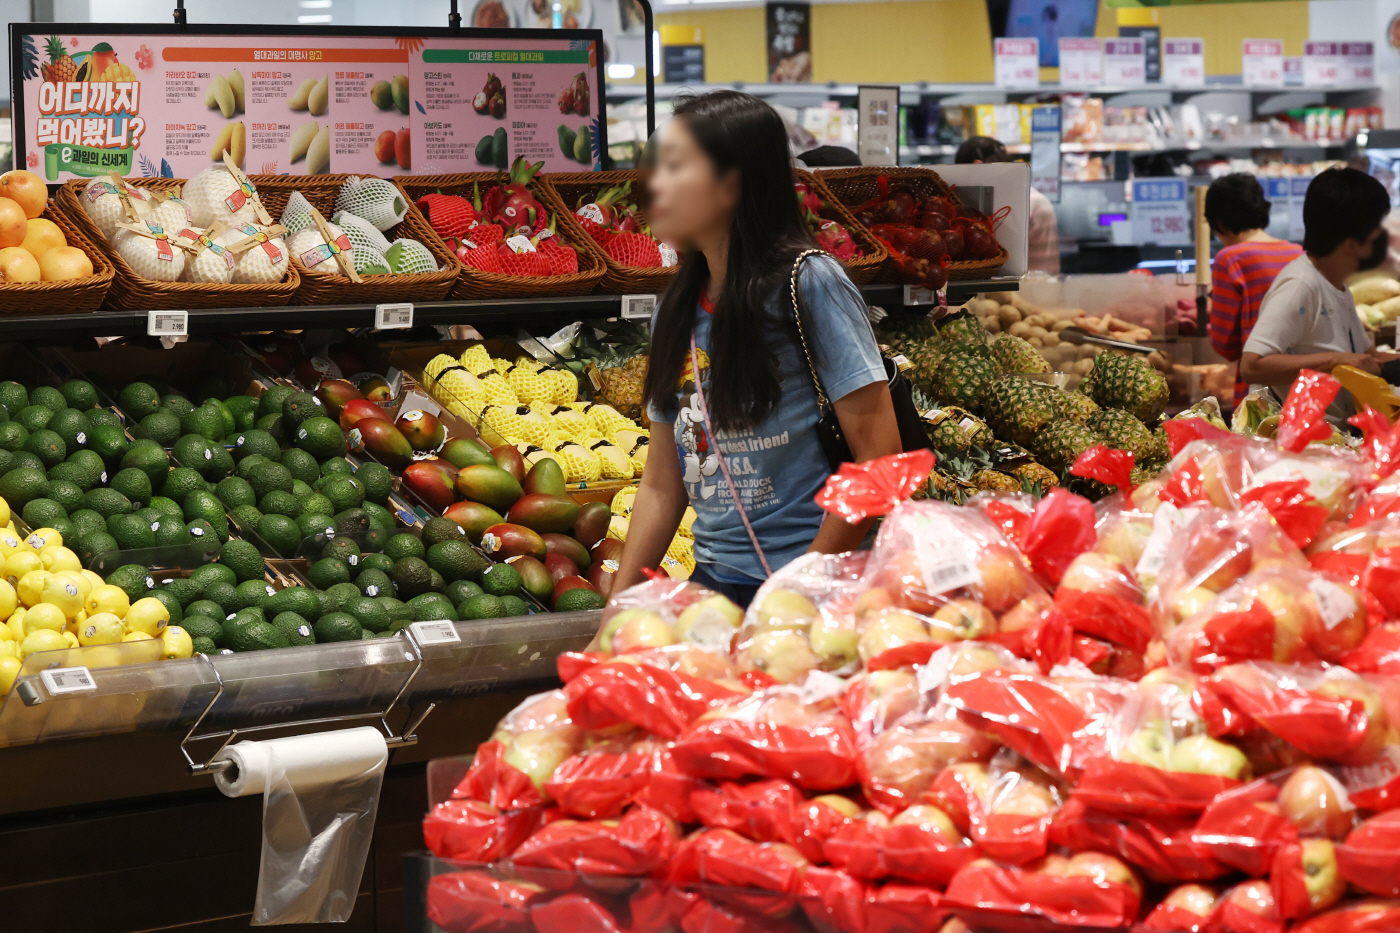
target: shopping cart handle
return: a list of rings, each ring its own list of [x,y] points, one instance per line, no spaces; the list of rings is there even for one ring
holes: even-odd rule
[[[1352,395],[1358,409],[1368,406],[1382,413],[1393,423],[1400,412],[1400,398],[1385,379],[1350,365],[1342,365],[1333,369],[1332,373]]]

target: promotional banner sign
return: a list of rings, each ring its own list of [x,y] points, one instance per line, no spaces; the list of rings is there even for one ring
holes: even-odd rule
[[[766,35],[769,81],[777,83],[794,82],[810,82],[812,78],[811,33],[811,11],[808,3],[767,3],[766,8]]]
[[[244,27],[206,27],[210,32],[95,24],[11,25],[11,56],[15,161],[53,182],[108,174],[190,178],[228,154],[249,174],[362,173],[380,175],[457,173],[504,169],[517,157],[544,162],[546,171],[576,171],[597,168],[606,141],[599,54],[601,34],[594,30],[419,30],[410,36],[382,30],[252,32]]]

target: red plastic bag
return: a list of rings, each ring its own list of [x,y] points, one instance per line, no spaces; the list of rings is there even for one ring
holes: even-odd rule
[[[861,463],[843,463],[837,472],[829,477],[816,499],[818,505],[849,523],[858,524],[868,518],[887,514],[911,495],[928,476],[936,460],[932,450],[919,449],[903,453],[885,456]]]
[[[1052,490],[1040,501],[1026,526],[1018,544],[1039,576],[1053,585],[1059,584],[1066,570],[1077,556],[1093,547],[1096,541],[1095,515],[1092,503],[1060,487]]]
[[[673,744],[669,743],[658,748],[647,769],[644,786],[636,793],[636,802],[641,805],[662,812],[680,824],[686,825],[700,822],[690,803],[692,793],[705,785],[703,781],[681,771],[674,760]]]
[[[892,815],[912,805],[929,789],[935,776],[947,765],[961,761],[988,761],[997,749],[997,742],[968,721],[969,717],[941,701],[926,713],[916,711],[907,714],[892,726],[864,743],[859,757],[859,773],[862,789],[871,804]]]
[[[948,915],[939,892],[926,887],[896,882],[891,882],[871,889],[867,895],[865,904],[866,924],[865,933],[935,933]]]
[[[1073,796],[1056,812],[1049,831],[1049,843],[1074,851],[1094,850],[1113,854],[1139,869],[1154,882],[1173,882],[1211,880],[1228,874],[1231,869],[1215,859],[1208,849],[1193,839],[1195,817],[1127,817],[1095,810]]]
[[[867,814],[856,802],[847,797],[836,795],[823,795],[798,803],[794,815],[795,838],[789,841],[812,863],[825,863],[824,848],[826,841],[848,823],[863,817]]]
[[[1208,933],[1283,933],[1286,923],[1279,917],[1268,881],[1252,880],[1235,886],[1222,896],[1207,926]]]
[[[452,795],[488,803],[503,811],[523,810],[546,802],[543,786],[557,767],[583,747],[584,733],[569,717],[564,692],[556,690],[530,697],[505,716],[498,725],[490,740],[479,747],[473,765]]]
[[[1141,925],[1141,930],[1159,933],[1204,933],[1219,898],[1213,889],[1198,884],[1187,884],[1174,889],[1148,915]]]
[[[840,700],[840,705],[861,741],[865,742],[890,728],[903,717],[921,707],[924,699],[914,670],[913,666],[877,671],[863,671],[850,678]]]
[[[796,824],[798,808],[805,803],[805,797],[795,785],[783,780],[761,780],[748,783],[725,782],[700,787],[691,793],[691,805],[701,824],[709,828],[729,829],[752,841],[794,843],[798,836]]]
[[[425,844],[437,857],[467,862],[490,863],[504,860],[543,823],[543,808],[503,813],[489,804],[467,799],[449,799],[438,804],[424,817],[423,830]]]
[[[971,842],[988,856],[1003,863],[1024,865],[1044,857],[1048,851],[1049,829],[1054,815],[1062,801],[1061,791],[1043,772],[1004,753],[996,759],[988,770],[988,785],[984,792],[967,797]]]
[[[1131,480],[1134,464],[1134,456],[1131,452],[1111,448],[1103,443],[1082,452],[1068,471],[1073,475],[1099,481],[1107,485],[1116,486],[1119,491],[1130,494],[1136,486]]]
[[[1277,847],[1269,871],[1270,882],[1278,916],[1291,920],[1300,919],[1333,906],[1342,899],[1347,889],[1347,879],[1339,873],[1335,842],[1324,838],[1306,838]]]
[[[543,805],[546,799],[524,772],[505,762],[506,744],[493,739],[479,746],[468,771],[453,793],[453,797],[470,799],[488,804],[502,810],[525,810]]]
[[[725,903],[714,903],[698,896],[690,905],[681,920],[680,926],[683,933],[800,933],[801,928],[784,919],[767,916],[756,916],[748,912]],[[717,894],[726,894],[729,892],[713,892]]]
[[[1236,509],[1239,505],[1239,496],[1245,488],[1253,470],[1245,452],[1251,442],[1224,432],[1207,440],[1193,440],[1177,449],[1173,438],[1184,430],[1182,420],[1168,420],[1165,427],[1174,451],[1173,459],[1166,469],[1158,495],[1162,501],[1181,508],[1189,506],[1213,506],[1224,509]],[[1197,419],[1198,424],[1209,426]]]
[[[1369,631],[1361,644],[1340,659],[1342,665],[1358,673],[1400,674],[1400,624],[1392,623],[1380,624]]]
[[[879,814],[870,814],[864,819],[850,821],[841,825],[825,842],[824,855],[829,862],[857,879],[873,881],[894,878],[940,887],[947,884],[956,872],[979,855],[978,850],[966,842],[945,813],[933,806],[915,805],[890,821]]]
[[[1383,479],[1393,475],[1400,466],[1400,425],[1392,426],[1386,417],[1368,405],[1363,411],[1349,418],[1349,423],[1362,430],[1364,438],[1362,449],[1372,464],[1378,477]]]
[[[1276,442],[1281,449],[1296,452],[1302,451],[1310,442],[1326,440],[1332,436],[1333,428],[1325,417],[1327,409],[1340,392],[1341,383],[1331,375],[1304,369],[1297,376],[1284,403],[1276,436]]]
[[[1309,918],[1293,928],[1293,933],[1389,933],[1400,928],[1400,901],[1373,899],[1366,899],[1347,904]]]
[[[1068,618],[1074,631],[1105,640],[1142,654],[1157,634],[1157,625],[1144,604],[1144,595],[1131,570],[1114,559],[1095,552],[1086,552],[1078,557],[1067,569],[1055,595],[1055,607]]]
[[[796,906],[808,863],[795,848],[784,843],[753,843],[728,830],[708,829],[697,831],[682,841],[671,860],[667,876],[671,883],[685,885],[698,883],[716,886],[705,893],[753,913],[772,918],[784,917]]]
[[[501,880],[484,871],[462,871],[438,875],[429,880],[426,899],[426,911],[429,919],[449,933],[505,933],[529,928],[531,909],[547,897],[542,887],[522,881]]]
[[[736,679],[726,656],[706,649],[685,647],[639,651],[598,665],[572,679],[565,688],[570,718],[585,730],[596,731],[630,724],[665,739],[675,738],[703,714],[745,695],[745,687]]]
[[[537,933],[629,933],[629,927],[620,921],[614,911],[594,897],[579,893],[568,893],[547,902],[533,905],[529,914]]]
[[[1275,803],[1279,789],[1269,781],[1262,779],[1221,795],[1203,812],[1193,832],[1194,841],[1206,847],[1216,859],[1249,875],[1260,876],[1266,872],[1276,849],[1299,839],[1297,830]]]
[[[1245,491],[1240,498],[1243,503],[1257,503],[1264,507],[1294,543],[1300,548],[1307,547],[1321,530],[1329,515],[1328,508],[1313,502],[1308,493],[1309,482],[1302,478],[1264,484]]]
[[[998,915],[1020,920],[1022,924],[1038,919],[1044,923],[1070,927],[1122,927],[1136,919],[1141,899],[1141,885],[1129,868],[1116,858],[1098,853],[1081,853],[1067,860],[1054,856],[1036,870],[1006,868],[984,859],[970,863],[950,882],[944,896],[944,904],[979,928],[996,924]],[[1031,924],[1017,928],[1036,929]]]
[[[828,688],[825,696],[798,687],[776,686],[702,716],[675,744],[672,753],[678,769],[695,777],[730,780],[756,776],[792,780],[804,789],[817,791],[834,790],[852,785],[858,776],[855,734]]]
[[[628,898],[628,910],[631,920],[631,933],[670,933],[679,929],[681,920],[690,906],[699,896],[658,880],[642,880]]]
[[[819,933],[869,933],[866,915],[866,899],[868,894],[866,885],[840,870],[813,866],[806,870],[799,897],[799,903],[805,916]]]
[[[559,766],[545,785],[545,791],[567,815],[587,819],[615,818],[633,802],[648,780],[648,769],[660,746],[655,740],[631,737],[607,741],[593,746],[568,759]]]
[[[1400,810],[1392,810],[1375,816],[1355,828],[1346,838],[1345,842],[1336,846],[1336,856],[1339,873],[1344,880],[1371,894],[1400,898]]]
[[[680,840],[679,829],[673,820],[663,814],[644,808],[633,808],[619,820],[588,821],[558,820],[540,829],[516,849],[512,860],[524,877],[548,887],[553,872],[574,872],[586,875],[613,877],[647,877],[663,873]],[[531,873],[528,869],[544,869],[544,873]]]

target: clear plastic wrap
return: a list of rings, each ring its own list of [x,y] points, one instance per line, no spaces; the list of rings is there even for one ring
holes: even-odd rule
[[[663,576],[633,587],[610,600],[597,635],[587,650],[606,656],[624,655],[636,651],[688,644],[728,653],[744,612],[730,600],[696,584]]]
[[[947,765],[962,761],[989,761],[999,745],[996,740],[985,734],[949,703],[939,702],[926,711],[911,712],[861,746],[859,763],[860,783],[870,803],[891,815],[914,804],[930,787],[935,776]]]
[[[864,881],[894,879],[942,888],[966,864],[979,856],[979,850],[963,837],[946,812],[930,804],[918,804],[903,811],[892,820],[877,811],[841,824],[825,842],[823,850],[826,860],[852,877]]]
[[[584,732],[570,718],[564,691],[556,690],[530,697],[503,718],[490,740],[479,747],[471,767],[453,796],[487,803],[503,811],[522,810],[541,805],[548,799],[544,787],[556,768],[584,748]]]
[[[647,783],[650,767],[661,746],[660,741],[638,734],[599,741],[590,745],[558,766],[544,785],[544,791],[567,816],[588,819],[604,819],[618,817],[626,807],[634,803]]]

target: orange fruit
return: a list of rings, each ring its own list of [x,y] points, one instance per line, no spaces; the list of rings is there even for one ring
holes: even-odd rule
[[[0,248],[9,247],[17,247],[22,244],[28,233],[28,219],[19,203],[9,198],[0,197]]]
[[[40,282],[41,278],[40,266],[33,256],[26,250],[20,247],[0,248],[0,281],[7,284]]]
[[[63,281],[93,276],[93,267],[91,261],[82,250],[71,246],[60,246],[49,250],[38,260],[43,281]]]
[[[27,218],[36,218],[41,215],[48,200],[48,192],[44,180],[37,174],[24,170],[13,170],[0,175],[0,196],[16,201],[23,210]]]
[[[27,234],[22,246],[32,254],[37,261],[44,253],[53,248],[67,245],[65,236],[60,228],[53,221],[40,217],[27,220]]]

